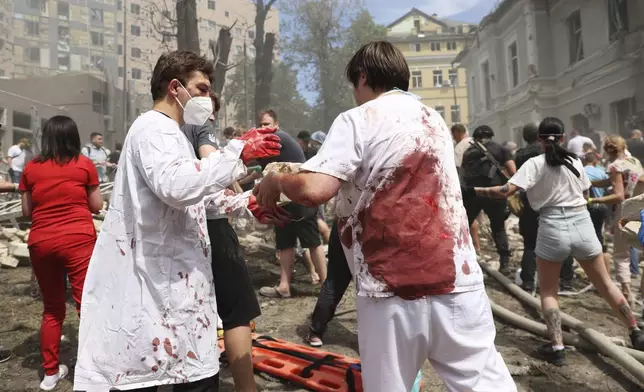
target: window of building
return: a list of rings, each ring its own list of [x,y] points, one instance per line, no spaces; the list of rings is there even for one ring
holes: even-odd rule
[[[103,56],[97,55],[91,55],[90,58],[91,67],[96,69],[103,70],[104,68],[104,60]]]
[[[57,5],[57,12],[58,18],[68,20],[69,18],[70,12],[70,8],[69,3],[68,3],[64,1],[59,1]]]
[[[119,55],[123,55],[123,45],[119,44],[117,46],[117,54]]]
[[[248,37],[251,39],[255,39],[255,31],[251,30],[249,30],[248,33]]]
[[[1,51],[4,47],[6,41],[2,38],[0,38],[0,49]]]
[[[518,54],[517,43],[515,40],[508,48],[508,53],[510,73],[510,77],[511,87],[516,87],[519,82],[519,69]]]
[[[448,72],[448,76],[450,83],[454,86],[458,86],[459,82],[458,77],[458,70],[456,69],[450,69]]]
[[[71,48],[70,47],[70,42],[71,40],[69,27],[58,25],[58,37],[57,48],[59,52],[63,51],[65,52],[69,52]]]
[[[100,92],[96,91],[92,91],[92,108],[94,112],[99,113],[103,113],[102,109],[103,109],[104,94]]]
[[[104,19],[104,11],[101,9],[90,9],[90,20],[93,22],[98,22],[103,23]]]
[[[136,68],[132,68],[131,71],[131,75],[132,79],[136,80],[140,80],[141,78],[142,71],[141,70]]]
[[[609,34],[610,41],[613,41],[619,37],[619,32],[625,32],[629,30],[628,15],[628,2],[625,0],[610,0],[607,2],[608,6]]]
[[[28,20],[25,20],[25,30],[28,36],[29,35],[34,36],[38,36],[40,32],[39,27],[39,22],[32,21]]]
[[[61,70],[65,71],[69,70],[70,66],[70,54],[68,53],[58,53],[57,59],[58,61],[58,69]]]
[[[459,28],[457,29],[459,34],[463,34],[464,32],[464,28],[462,25],[457,27]]]
[[[412,88],[422,88],[422,72],[420,71],[412,71],[411,76],[412,74]]]
[[[491,85],[489,61],[485,61],[481,66],[482,76],[483,80],[484,96],[484,102],[486,110],[492,110]]]
[[[27,0],[27,4],[29,8],[36,10],[40,10],[42,12],[46,12],[46,8],[47,2],[46,0]]]
[[[123,26],[122,22],[117,22],[117,31],[118,33],[122,33],[123,31]]]
[[[456,42],[447,42],[447,50],[456,50],[457,48],[457,46]]]
[[[583,40],[582,33],[581,14],[580,9],[572,13],[567,19],[568,31],[569,47],[570,65],[575,64],[575,63],[584,59]]]
[[[141,35],[141,31],[140,26],[136,25],[131,25],[131,35],[135,36],[139,36]]]
[[[442,70],[434,70],[433,73],[433,83],[435,87],[439,87],[442,86],[443,82],[443,74]]]
[[[131,13],[136,14],[140,14],[140,5],[135,3],[133,3],[130,5],[130,9]]]
[[[91,31],[90,33],[92,46],[93,45],[98,46],[103,46],[104,44],[104,33],[100,32]]]
[[[16,111],[14,110],[12,113],[12,122],[14,127],[17,127],[25,129],[30,129],[31,127],[31,115],[27,113]],[[14,138],[15,136],[15,132],[14,132]]]
[[[248,55],[253,58],[256,56],[256,51],[254,47],[250,46],[248,48]]]
[[[32,62],[40,62],[40,48],[36,47],[28,47],[24,49],[24,57],[27,61]]]
[[[460,123],[461,121],[460,105],[456,104],[458,105],[451,105],[451,119],[452,123]]]
[[[439,51],[441,50],[441,46],[440,42],[431,42],[430,47],[432,52],[433,51]]]
[[[414,28],[416,32],[419,32],[421,27],[420,22],[420,20],[419,19],[415,19],[413,22],[414,24]]]
[[[435,109],[440,115],[440,116],[444,118],[445,114],[445,110],[444,106],[436,106]]]
[[[409,46],[411,51],[420,52],[421,50],[421,44],[419,43],[410,43]]]
[[[633,97],[629,98],[616,101],[611,103],[613,129],[617,131],[620,134],[625,134],[634,128],[634,124],[631,124],[631,120],[637,115],[636,99]]]
[[[208,0],[208,9],[213,10],[217,9],[216,8],[216,1],[214,0]]]
[[[118,68],[118,77],[121,77],[121,79],[124,75],[124,68],[120,66]]]
[[[141,49],[139,48],[134,47],[132,48],[131,49],[131,56],[134,58],[140,58],[141,56]]]

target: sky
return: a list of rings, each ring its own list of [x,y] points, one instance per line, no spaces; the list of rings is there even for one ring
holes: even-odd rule
[[[483,17],[489,13],[500,0],[387,0],[363,0],[366,8],[370,11],[377,23],[387,25],[391,23],[408,12],[411,8],[415,7],[431,15],[436,13],[439,18],[448,18],[457,21],[469,23],[478,24]],[[311,91],[307,91],[302,80],[299,82],[298,89],[309,103],[313,103],[316,97],[316,93]]]

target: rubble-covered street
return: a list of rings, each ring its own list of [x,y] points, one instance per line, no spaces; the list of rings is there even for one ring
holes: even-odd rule
[[[30,270],[24,240],[28,232],[4,227],[0,244],[0,252],[4,265],[0,272],[0,312],[3,320],[0,327],[0,343],[14,351],[14,359],[0,366],[0,391],[38,391],[38,374],[40,368],[39,327],[42,305],[40,301],[32,299],[30,291]],[[503,324],[497,319],[497,345],[515,378],[521,391],[548,392],[562,391],[571,392],[641,391],[643,387],[611,360],[599,355],[578,351],[571,351],[568,357],[568,367],[556,368],[536,358],[533,351],[543,340],[531,334]],[[307,330],[309,318],[315,304],[318,288],[310,285],[310,277],[302,263],[297,263],[294,288],[297,295],[289,299],[260,299],[263,315],[257,319],[257,332],[300,343]],[[257,226],[253,232],[240,235],[240,241],[247,250],[247,257],[255,288],[276,283],[279,276],[279,267],[274,257],[272,229]],[[562,298],[562,310],[577,318],[610,337],[620,337],[627,341],[627,334],[601,298],[592,291],[581,296]],[[357,357],[356,317],[353,291],[350,287],[326,336],[324,350]],[[73,369],[76,354],[78,318],[70,297],[61,352],[62,361]],[[539,321],[539,315],[514,299],[493,279],[486,280],[488,293],[493,302],[529,318]],[[288,385],[265,375],[256,375],[261,391],[301,391],[296,387]],[[444,391],[441,381],[433,374],[427,363],[424,369],[424,392]],[[510,227],[508,231],[514,252],[513,267],[518,266],[521,254],[520,237]],[[493,263],[497,256],[484,238],[482,258]],[[234,391],[229,373],[225,368],[222,372],[224,382],[223,391]],[[71,375],[57,387],[57,391],[72,391]],[[576,291],[586,286],[586,281],[578,274],[575,284]],[[10,265],[20,262],[16,269]],[[507,226],[514,226],[512,218]],[[100,229],[100,220],[95,225]]]

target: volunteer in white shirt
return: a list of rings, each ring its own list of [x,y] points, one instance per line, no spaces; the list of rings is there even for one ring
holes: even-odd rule
[[[565,365],[565,354],[561,328],[561,319],[557,297],[560,272],[563,261],[571,254],[581,265],[591,282],[629,330],[632,343],[635,348],[640,350],[644,349],[644,334],[639,329],[628,302],[611,279],[605,267],[601,243],[597,237],[587,206],[586,196],[591,183],[581,162],[573,153],[561,147],[564,134],[564,124],[557,118],[544,118],[539,127],[539,137],[545,153],[529,159],[509,181],[506,185],[487,188],[464,188],[465,198],[475,195],[501,198],[505,198],[520,190],[526,191],[530,206],[540,214],[536,250],[541,303],[551,342],[539,348],[538,352],[546,360],[558,366]]]
[[[11,171],[11,181],[16,184],[20,182],[20,178],[27,162],[32,159],[31,147],[31,143],[28,139],[24,138],[17,142],[19,143],[9,148],[7,156],[8,164]]]
[[[185,123],[203,125],[212,113],[211,82],[214,71],[212,63],[191,52],[172,52],[161,55],[154,69],[151,81],[153,109],[137,118],[131,127],[124,142],[109,209],[91,259],[83,292],[78,352],[74,389],[87,391],[132,390],[155,391],[158,385],[175,384],[174,392],[213,392],[218,390],[219,356],[217,341],[217,315],[205,207],[206,200],[246,173],[243,162],[279,154],[279,139],[269,132],[255,130],[247,133],[239,140],[232,140],[225,149],[214,152],[200,160],[196,158],[194,150],[179,127]]]
[[[573,153],[578,157],[582,157],[585,153],[583,148],[585,144],[590,144],[595,151],[597,148],[593,140],[588,137],[580,135],[576,129],[571,130],[571,138],[568,142],[567,147],[568,150]]]
[[[501,356],[494,345],[495,327],[480,268],[469,235],[467,214],[462,204],[450,130],[438,113],[422,104],[419,98],[408,93],[410,71],[402,53],[389,42],[377,41],[360,48],[347,67],[347,77],[354,87],[354,97],[360,106],[339,115],[334,122],[318,154],[301,166],[302,172],[295,174],[268,174],[255,189],[259,205],[276,205],[281,191],[294,202],[310,205],[321,205],[336,195],[339,234],[357,289],[358,338],[364,390],[368,392],[389,392],[410,391],[421,367],[428,358],[449,391],[482,391],[513,392],[517,389]]]

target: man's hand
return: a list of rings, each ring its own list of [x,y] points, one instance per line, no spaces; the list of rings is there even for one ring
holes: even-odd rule
[[[279,137],[275,135],[276,129],[266,128],[259,129],[253,128],[240,137],[239,139],[245,141],[245,145],[241,155],[242,162],[246,163],[256,159],[269,158],[278,156],[280,152],[281,146]]]
[[[248,208],[256,219],[261,223],[274,225],[278,227],[282,227],[289,223],[291,219],[291,215],[286,211],[280,207],[276,206],[270,207],[262,207],[257,204],[256,196],[251,196],[248,204]]]
[[[262,180],[261,182],[254,187],[253,192],[257,199],[257,203],[261,206],[268,207],[275,207],[280,198],[280,194],[282,193],[282,188],[280,181],[281,174],[273,172],[269,172]]]

